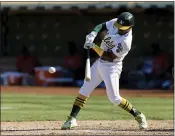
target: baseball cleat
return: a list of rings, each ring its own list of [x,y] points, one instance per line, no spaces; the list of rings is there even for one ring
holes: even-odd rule
[[[135,118],[135,119],[139,124],[140,129],[146,129],[148,126],[145,115],[141,113],[142,114],[137,115]]]
[[[68,118],[64,124],[62,125],[61,130],[70,130],[72,128],[76,127],[77,125],[76,119],[74,117],[68,116]]]

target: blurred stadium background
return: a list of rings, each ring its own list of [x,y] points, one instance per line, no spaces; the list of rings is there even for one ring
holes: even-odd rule
[[[81,86],[84,79],[84,71],[86,55],[86,50],[83,49],[86,34],[87,34],[92,30],[95,25],[109,20],[118,16],[121,12],[128,11],[134,14],[135,18],[135,26],[133,30],[133,42],[131,51],[125,59],[123,70],[120,81],[120,88],[139,89],[162,89],[171,90],[173,79],[172,70],[174,66],[174,2],[89,2],[8,2],[1,2],[1,32],[0,61],[1,85],[42,86]],[[49,66],[54,66],[57,70],[55,74],[51,74],[47,71]],[[91,65],[97,56],[92,50],[91,53]],[[96,38],[96,42],[100,44],[100,39],[105,35],[102,34]],[[104,84],[103,83],[98,86],[103,88]]]

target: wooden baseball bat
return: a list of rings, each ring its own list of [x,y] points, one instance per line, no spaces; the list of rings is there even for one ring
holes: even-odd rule
[[[88,47],[87,52],[87,57],[86,61],[85,74],[85,81],[90,81],[91,80],[91,76],[90,65],[90,49]]]

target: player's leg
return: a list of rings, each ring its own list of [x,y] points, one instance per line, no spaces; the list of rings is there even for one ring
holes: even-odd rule
[[[83,108],[86,103],[88,98],[92,92],[102,81],[102,79],[100,75],[99,76],[98,67],[98,61],[97,61],[92,65],[91,70],[91,80],[89,82],[85,81],[83,85],[80,89],[78,96],[76,97],[74,102],[73,105],[72,110],[67,120],[63,125],[61,129],[70,129],[76,126],[77,126],[76,119],[77,116],[81,109],[82,108]]]
[[[126,99],[121,97],[119,93],[119,76],[118,72],[119,73],[115,68],[109,67],[104,66],[104,67],[102,66],[100,70],[100,75],[101,73],[102,79],[103,79],[107,90],[107,94],[110,101],[116,105],[117,105],[121,108],[125,110],[129,113],[133,115],[138,122],[141,129],[143,129],[147,127],[147,124],[145,116],[140,112],[134,108],[132,104]]]
[[[98,67],[98,61],[97,61],[92,65],[91,70],[91,80],[87,82],[86,80],[83,85],[80,89],[79,93],[75,100],[72,110],[71,114],[69,114],[73,117],[76,117],[80,109],[83,108],[86,103],[86,102],[88,98],[92,92],[102,81],[102,79],[100,75],[99,76]]]

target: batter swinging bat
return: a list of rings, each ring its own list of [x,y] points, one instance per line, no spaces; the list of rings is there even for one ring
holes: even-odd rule
[[[86,61],[85,74],[85,81],[90,81],[91,80],[91,76],[90,65],[90,49],[88,47],[87,52],[87,57]]]

